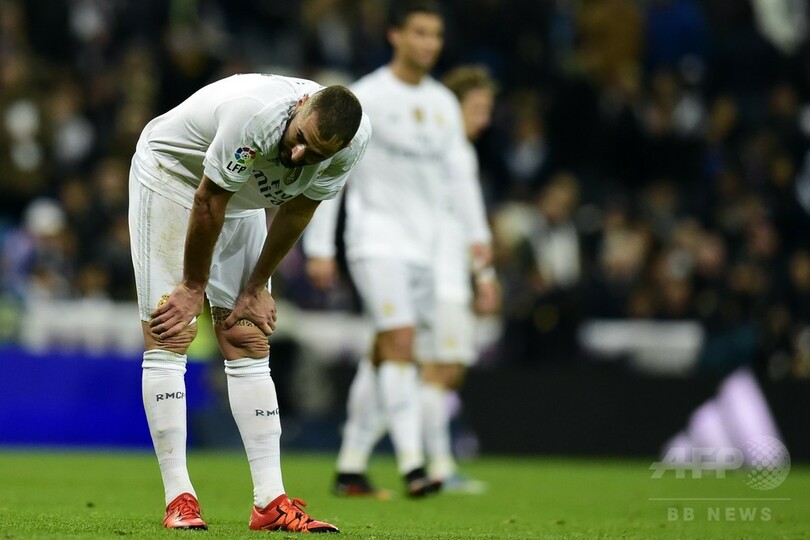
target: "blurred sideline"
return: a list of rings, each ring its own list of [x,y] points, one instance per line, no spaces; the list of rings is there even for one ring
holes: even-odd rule
[[[721,381],[720,375],[688,376],[703,356],[707,341],[699,324],[691,321],[589,320],[579,328],[578,341],[589,362],[532,366],[514,364],[507,368],[487,356],[504,338],[500,321],[494,318],[479,321],[478,342],[482,360],[470,371],[464,394],[465,407],[456,429],[460,457],[472,457],[478,454],[534,454],[655,456],[665,441],[714,393]],[[21,328],[19,343],[0,345],[0,362],[5,374],[0,381],[0,448],[14,446],[149,448],[151,443],[140,403],[141,337],[134,304],[91,300],[34,303],[17,319]],[[345,399],[357,359],[364,352],[372,332],[363,317],[337,312],[314,312],[280,301],[278,306],[282,324],[272,338],[271,364],[285,415],[283,445],[300,450],[336,451],[344,417]],[[238,436],[224,398],[222,369],[207,315],[203,315],[186,377],[191,448],[238,449]],[[807,380],[764,381],[761,388],[772,409],[793,459],[810,459],[810,440],[801,411],[810,408]],[[31,377],[31,369],[48,376]]]
[[[40,353],[50,350],[68,350],[95,356],[110,353],[139,357],[143,347],[140,323],[132,314],[137,314],[137,304],[90,298],[72,301],[34,301],[22,312],[19,343],[22,347]],[[632,367],[646,373],[688,375],[694,367],[704,343],[704,330],[697,321],[654,321],[646,319],[606,320],[596,319],[584,322],[578,333],[579,346],[593,359],[604,361],[627,359]],[[343,358],[356,359],[365,354],[373,334],[368,321],[362,316],[343,312],[304,310],[289,302],[278,300],[277,305],[282,322],[270,341],[292,340],[303,348],[306,361],[322,364],[333,363]],[[482,353],[496,346],[502,337],[503,323],[497,315],[478,318],[476,329],[476,350]],[[200,362],[218,355],[206,315],[199,325],[200,339],[188,356]]]

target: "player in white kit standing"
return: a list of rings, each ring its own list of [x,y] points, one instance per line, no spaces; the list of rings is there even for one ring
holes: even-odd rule
[[[395,6],[388,35],[393,51],[392,61],[351,85],[371,120],[375,131],[363,162],[352,172],[346,196],[347,218],[345,236],[347,262],[365,308],[375,326],[375,335],[369,357],[361,360],[349,393],[347,420],[337,463],[336,493],[351,495],[375,494],[366,473],[370,453],[386,428],[395,448],[398,470],[405,480],[406,494],[416,497],[437,491],[438,485],[427,476],[423,445],[419,378],[414,345],[418,335],[432,328],[435,322],[435,261],[439,244],[438,232],[448,205],[448,193],[471,188],[464,154],[466,141],[458,100],[450,91],[429,75],[443,47],[444,23],[437,3],[429,1],[405,2]],[[334,235],[338,206],[333,200],[318,211],[304,240],[309,275],[318,286],[328,286],[336,275]]]
[[[467,369],[477,357],[474,345],[475,314],[492,314],[500,305],[500,290],[492,265],[491,231],[488,224],[482,192],[479,182],[479,167],[474,142],[490,124],[496,85],[485,68],[478,66],[459,66],[445,75],[441,81],[456,95],[460,103],[467,141],[464,146],[464,161],[456,164],[463,173],[460,178],[477,180],[464,183],[464,190],[455,186],[447,200],[447,206],[437,232],[438,245],[436,262],[435,319],[433,326],[417,335],[416,357],[420,365],[422,419],[430,479],[441,482],[442,490],[450,492],[480,493],[486,488],[483,483],[459,474],[452,450],[451,437],[451,398],[462,386]]]
[[[268,338],[276,326],[275,303],[270,293],[270,277],[306,227],[320,201],[332,198],[340,191],[350,170],[360,161],[370,136],[370,124],[353,92],[342,86],[323,87],[313,81],[270,75],[244,73],[205,86],[175,108],[151,121],[143,130],[131,165],[129,214],[132,253],[145,346],[142,367],[142,391],[145,410],[162,477],[167,507],[163,523],[167,528],[206,529],[186,465],[186,409],[184,376],[187,350],[197,333],[196,321],[206,296],[210,303],[216,337],[223,356],[231,410],[243,440],[254,486],[254,504],[249,522],[250,529],[307,532],[338,532],[333,525],[312,519],[302,508],[303,502],[286,496],[280,468],[280,420],[275,387],[270,375]],[[265,208],[279,207],[268,229]]]

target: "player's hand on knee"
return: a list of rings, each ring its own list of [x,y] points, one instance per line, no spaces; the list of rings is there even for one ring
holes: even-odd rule
[[[157,308],[151,314],[150,329],[161,340],[169,339],[179,334],[202,312],[205,292],[201,289],[191,288],[181,283],[173,290],[171,294],[161,300]]]
[[[233,310],[223,323],[224,328],[228,329],[232,327],[242,320],[246,320],[256,325],[265,335],[270,336],[276,328],[276,321],[277,317],[276,312],[275,302],[268,290],[265,287],[257,291],[243,291],[238,298],[235,306]]]

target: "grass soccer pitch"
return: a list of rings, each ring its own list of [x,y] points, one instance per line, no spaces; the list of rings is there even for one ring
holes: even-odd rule
[[[628,461],[531,458],[483,458],[461,465],[464,472],[489,484],[485,495],[441,494],[424,500],[410,500],[403,496],[392,458],[376,455],[370,472],[376,484],[394,491],[392,500],[344,499],[330,494],[334,455],[286,453],[282,456],[287,494],[307,500],[312,516],[338,525],[342,538],[395,539],[441,539],[752,538],[810,538],[810,467],[794,465],[781,486],[759,492],[748,485],[745,473],[739,471],[718,479],[711,471],[698,480],[689,474],[680,479],[671,471],[660,478],[652,478],[649,459]],[[170,531],[162,528],[163,496],[156,461],[151,453],[92,453],[0,450],[0,539],[88,539],[257,538],[264,533],[276,538],[298,538],[298,534],[252,532],[246,529],[253,495],[247,462],[241,453],[190,453],[189,465],[209,531]]]

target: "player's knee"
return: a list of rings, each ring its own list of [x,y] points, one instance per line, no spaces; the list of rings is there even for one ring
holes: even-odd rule
[[[421,367],[421,377],[423,382],[441,387],[450,390],[459,389],[462,385],[464,378],[464,368],[455,364],[442,364],[424,363]]]
[[[183,330],[173,337],[166,339],[160,339],[154,334],[151,331],[148,323],[142,323],[144,339],[147,350],[154,349],[166,350],[178,354],[184,355],[197,335],[197,323],[186,326]]]
[[[381,333],[377,336],[376,344],[377,354],[380,359],[385,360],[390,360],[411,361],[413,354],[413,348],[414,340],[413,329],[409,328],[388,331]]]
[[[463,386],[464,378],[464,370],[459,370],[457,371],[450,371],[446,376],[444,383],[446,388],[453,390],[458,390]]]
[[[238,324],[228,329],[224,329],[220,324],[216,328],[216,332],[219,344],[226,358],[262,358],[269,355],[269,345],[267,336],[254,325],[247,326]]]

